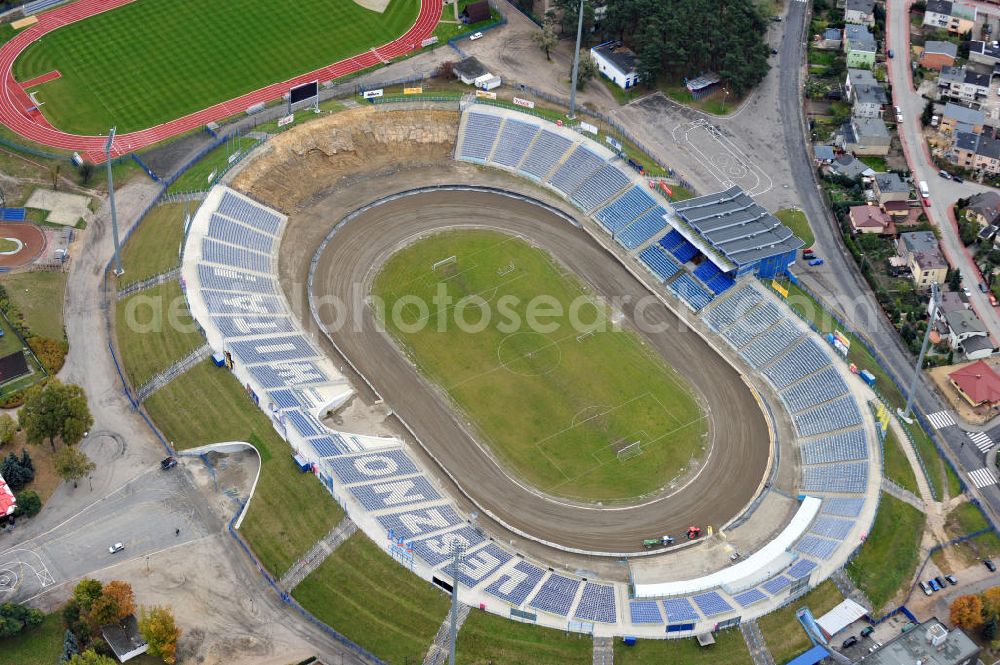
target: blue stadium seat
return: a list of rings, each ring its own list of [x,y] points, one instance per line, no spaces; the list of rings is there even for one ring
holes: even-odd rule
[[[835,515],[845,517],[858,517],[864,506],[864,499],[860,498],[834,498],[824,498],[821,508],[821,512],[825,514]]]
[[[20,222],[26,219],[26,208],[0,208],[0,221]]]
[[[744,286],[706,312],[703,317],[706,322],[714,331],[721,332],[740,319],[762,299],[762,295],[755,289],[749,286]]]
[[[504,124],[492,160],[495,163],[511,168],[516,168],[524,157],[528,148],[540,129],[537,125],[508,118]]]
[[[212,213],[209,223],[207,236],[236,246],[266,254],[270,254],[274,248],[274,236],[258,232],[245,225],[239,223],[221,215]]]
[[[757,589],[751,589],[733,596],[734,600],[742,607],[749,607],[749,606],[766,599],[767,597],[764,593]]]
[[[581,583],[580,580],[570,579],[557,574],[551,574],[528,604],[533,608],[561,616],[565,616],[569,613],[574,599]]]
[[[841,540],[846,539],[855,524],[854,520],[848,520],[825,516],[819,516],[809,528],[809,532],[823,537]]]
[[[801,332],[789,320],[783,320],[759,335],[741,351],[740,355],[755,368],[763,366],[788,349],[791,344],[801,336]]]
[[[576,148],[556,171],[548,183],[569,197],[578,188],[606,162],[606,161],[582,145],[578,145]]]
[[[446,504],[422,509],[412,508],[402,513],[396,513],[377,517],[378,521],[388,535],[391,531],[392,538],[410,540],[425,534],[453,527],[465,521],[450,505]]]
[[[260,231],[276,236],[280,233],[282,222],[281,218],[266,207],[240,197],[231,192],[227,191],[220,202],[217,212],[242,222]]]
[[[847,393],[849,388],[837,370],[830,366],[782,391],[780,397],[792,414],[807,408],[827,402]]]
[[[808,559],[800,558],[789,569],[786,574],[795,581],[803,578],[810,574],[810,572],[818,566],[815,562]]]
[[[520,168],[521,172],[536,180],[541,180],[545,178],[554,166],[565,154],[572,144],[570,140],[556,133],[543,129],[541,133],[529,150]]]
[[[688,274],[685,273],[667,285],[667,288],[677,296],[695,311],[697,311],[709,304],[713,297]]]
[[[629,177],[613,164],[605,164],[578,188],[571,198],[582,210],[590,210],[599,206],[630,184]]]
[[[202,289],[202,295],[208,310],[210,314],[249,314],[253,315],[274,314],[285,314],[285,309],[281,300],[275,296],[268,295],[248,294]]]
[[[802,470],[802,489],[808,491],[862,494],[866,490],[868,479],[868,462],[847,462],[816,466],[804,466]]]
[[[656,205],[655,200],[642,188],[636,185],[629,190],[593,215],[609,233],[615,234]]]
[[[467,119],[460,157],[465,160],[483,163],[488,159],[495,143],[501,123],[501,117],[491,114],[477,112],[473,110],[466,113]]]
[[[315,362],[308,361],[298,361],[275,363],[268,365],[252,365],[247,368],[256,381],[265,388],[276,388],[288,385],[304,385],[322,383],[327,383],[331,380]]]
[[[701,617],[692,604],[689,598],[684,597],[664,599],[662,602],[668,623],[674,624],[692,621],[698,621]]]
[[[760,586],[771,595],[775,595],[790,585],[791,579],[784,575],[780,575],[767,581]]]
[[[865,460],[869,457],[866,436],[863,429],[859,428],[854,430],[839,433],[812,440],[801,444],[800,449],[803,464],[809,465],[858,460]]]
[[[732,606],[715,591],[711,591],[706,593],[696,595],[692,598],[705,617],[709,617],[724,613],[733,610]]]
[[[579,620],[606,623],[617,623],[616,603],[613,586],[588,581],[585,583],[581,597],[576,609],[575,616]]]
[[[631,600],[629,603],[630,619],[633,624],[663,624],[663,619],[659,607],[656,601],[648,600]]]
[[[276,336],[230,341],[230,350],[242,360],[244,364],[254,364],[303,359],[315,357],[319,354],[302,334],[294,334],[278,337]]]
[[[651,245],[638,254],[640,259],[658,278],[662,283],[680,270],[679,266],[666,254],[656,245]]]
[[[748,345],[759,335],[782,319],[783,315],[777,306],[767,300],[757,308],[743,310],[742,315],[722,336],[735,348],[739,349]]]
[[[666,212],[661,206],[657,206],[630,224],[616,235],[616,241],[627,249],[634,249],[650,239],[664,229],[668,223],[664,218]]]
[[[223,315],[212,315],[212,320],[223,336],[227,338],[261,334],[289,333],[295,331],[295,327],[288,315],[267,315],[261,316],[237,314],[225,314]]]
[[[273,294],[277,292],[277,284],[273,276],[260,275],[228,267],[202,264],[197,267],[201,287],[207,289],[268,294]]]
[[[543,569],[523,561],[519,561],[506,573],[500,576],[485,589],[486,592],[515,606],[521,606],[538,584],[545,573]]]
[[[796,551],[825,560],[829,559],[835,551],[839,543],[838,541],[830,540],[810,535],[806,535],[798,541],[794,548]]]
[[[857,405],[852,396],[848,395],[829,403],[795,414],[793,420],[796,429],[800,435],[804,437],[831,432],[862,424],[862,417]]]
[[[418,473],[418,469],[410,458],[402,449],[390,449],[370,452],[358,455],[340,457],[328,461],[329,468],[340,480],[344,485]],[[341,436],[337,435],[339,447],[346,448]]]
[[[203,260],[236,268],[267,274],[273,274],[273,265],[271,256],[226,244],[206,237],[202,242],[202,256]]]
[[[763,374],[776,388],[780,390],[831,364],[829,358],[817,345],[813,339],[807,337],[804,341],[764,370]]]

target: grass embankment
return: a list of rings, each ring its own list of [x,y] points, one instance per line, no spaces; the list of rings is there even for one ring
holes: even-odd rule
[[[878,613],[911,578],[919,562],[919,545],[926,521],[925,515],[912,506],[889,495],[883,493],[876,519],[866,540],[858,554],[847,566],[847,572],[856,585],[864,592]]]
[[[115,327],[120,358],[126,374],[134,386],[139,386],[204,344],[205,340],[189,312],[177,281],[171,281],[138,292],[116,303]]]
[[[377,277],[372,293],[384,302],[388,328],[425,375],[442,387],[476,425],[499,457],[528,482],[548,492],[592,500],[613,500],[637,496],[657,489],[684,470],[703,450],[704,418],[687,382],[658,356],[648,351],[634,333],[612,330],[605,305],[587,300],[576,318],[580,322],[597,322],[592,335],[574,323],[573,305],[588,297],[579,281],[554,262],[550,255],[516,238],[494,232],[464,231],[440,234],[420,241],[392,256]],[[539,299],[546,298],[562,312],[531,321]],[[457,303],[470,302],[472,306],[448,308],[435,299],[440,288]],[[619,461],[617,451],[639,441],[641,454]],[[459,257],[435,271],[430,267],[444,257]],[[476,325],[459,325],[460,319]]]
[[[234,0],[224,3],[206,3],[201,0],[174,0],[170,2],[136,2],[57,29],[29,46],[14,64],[15,77],[22,82],[57,69],[62,77],[36,87],[44,114],[58,129],[81,134],[102,134],[114,123],[120,134],[151,127],[271,84],[369,50],[399,37],[414,23],[420,4],[411,0],[391,0],[385,12],[377,13],[352,2],[331,3],[324,0],[298,0],[293,11],[277,11],[274,3],[263,0]]]
[[[168,271],[178,266],[180,247],[184,231],[184,216],[186,207],[184,203],[171,203],[154,207],[147,215],[129,238],[121,253],[122,265],[126,271],[118,286],[139,281]],[[192,215],[198,206],[198,202],[191,202],[190,207]]]
[[[815,617],[821,616],[842,601],[843,597],[832,581],[828,580],[803,597],[770,614],[760,618],[758,624],[776,664],[782,665],[812,646],[811,642],[798,620],[796,613],[799,608],[808,607]]]
[[[248,440],[254,435],[263,460],[259,483],[241,531],[267,569],[278,576],[343,518],[343,512],[312,474],[302,474],[290,457],[290,448],[275,432],[268,419],[249,399],[246,392],[228,370],[214,366],[211,360],[206,360],[153,394],[144,404],[150,416],[168,439],[180,450],[214,442]]]
[[[584,665],[592,662],[593,644],[591,637],[518,622],[489,613],[473,610],[459,634],[456,646],[456,661],[465,665],[487,665],[491,663],[510,665]]]
[[[179,192],[206,191],[218,180],[230,164],[238,159],[244,151],[248,151],[259,141],[249,137],[237,137],[223,143],[208,153],[180,176],[168,189],[168,193]]]
[[[614,649],[614,663],[621,665],[719,665],[751,665],[753,661],[739,629],[734,628],[715,633],[715,644],[705,647],[700,647],[695,639],[639,640],[635,646],[627,646],[617,637]]]
[[[890,428],[883,446],[884,454],[884,476],[898,485],[919,497],[919,491],[913,468],[902,449],[894,432]]]
[[[363,534],[359,532],[341,545],[291,593],[295,599],[318,618],[345,636],[391,664],[420,663],[448,611],[450,601],[446,595],[398,564]],[[467,627],[459,634],[464,635]]]
[[[63,306],[68,273],[39,271],[4,275],[0,282],[6,289],[8,296],[23,314],[25,322],[34,334],[56,340],[65,340]]]
[[[773,214],[784,224],[798,237],[805,243],[805,247],[810,247],[815,243],[815,238],[806,215],[802,210],[795,208],[787,208],[778,210]]]
[[[10,638],[0,639],[0,665],[52,665],[57,662],[62,652],[65,629],[60,612],[46,615],[42,624],[36,628]]]

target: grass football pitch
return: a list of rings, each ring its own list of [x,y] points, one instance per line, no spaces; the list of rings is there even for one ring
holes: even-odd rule
[[[37,87],[44,115],[59,129],[78,134],[104,134],[114,124],[121,134],[151,127],[385,44],[404,34],[416,20],[420,0],[391,0],[383,14],[364,9],[352,0],[298,0],[293,3],[278,3],[261,0],[139,0],[51,32],[29,46],[13,65],[16,79],[23,82],[57,69],[61,77]]]
[[[628,329],[615,330],[611,308],[588,295],[585,287],[544,252],[512,236],[488,231],[457,231],[422,239],[391,257],[376,278],[372,292],[384,302],[386,325],[428,379],[441,387],[474,424],[496,455],[520,476],[546,492],[585,500],[606,501],[637,497],[659,489],[684,473],[705,448],[706,420],[687,382]],[[529,325],[531,309],[538,313],[550,305],[563,313],[536,317],[536,325]],[[456,304],[450,308],[433,299],[441,288]],[[478,325],[483,311],[491,311],[489,325]],[[480,305],[460,306],[464,298],[479,298]],[[434,262],[453,256],[457,258],[433,270]],[[470,328],[458,325],[459,317],[474,325]],[[415,301],[427,303],[426,313]]]

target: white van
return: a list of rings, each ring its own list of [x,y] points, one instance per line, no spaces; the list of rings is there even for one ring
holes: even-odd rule
[[[929,198],[929,189],[926,181],[919,181],[919,188],[921,195],[925,200]]]

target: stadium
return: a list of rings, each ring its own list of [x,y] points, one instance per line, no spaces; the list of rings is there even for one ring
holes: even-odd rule
[[[448,590],[457,578],[462,603],[513,619],[598,636],[685,637],[731,626],[786,605],[834,573],[862,543],[875,517],[881,474],[880,435],[871,393],[832,344],[811,330],[782,300],[780,282],[803,242],[737,187],[677,202],[610,149],[576,129],[467,97],[459,104],[379,104],[332,114],[288,131],[261,145],[208,194],[187,226],[180,273],[187,301],[220,364],[224,362],[291,449],[366,535],[417,576]],[[520,302],[544,294],[563,306],[583,297],[590,327],[573,329],[563,311],[544,332],[486,321],[489,306],[507,296]],[[435,291],[474,306],[475,333],[421,327],[442,311],[407,308]],[[364,427],[378,408],[391,414],[385,427]]]

